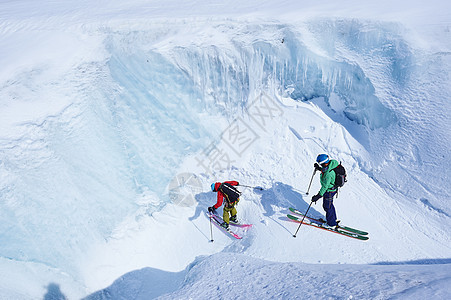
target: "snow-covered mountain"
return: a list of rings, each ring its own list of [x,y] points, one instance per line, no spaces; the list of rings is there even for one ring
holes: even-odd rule
[[[0,10],[0,299],[73,299],[226,298],[427,298],[445,299],[450,297],[450,210],[447,186],[451,172],[445,165],[451,157],[450,130],[451,5],[443,1],[397,1],[371,1],[363,4],[358,1],[249,1],[244,4],[238,1],[96,1],[2,1]],[[296,239],[292,236],[298,225],[285,218],[290,206],[305,212],[319,187],[318,174],[313,179],[310,194],[306,195],[313,170],[313,163],[318,153],[327,153],[347,166],[348,182],[341,190],[335,204],[342,223],[368,231],[370,240],[363,242],[302,225]],[[230,179],[263,190],[240,186],[243,195],[238,207],[238,218],[254,226],[243,233],[243,240],[233,240],[211,225],[204,211],[216,201],[209,184]],[[320,203],[311,207],[308,214],[324,216]]]

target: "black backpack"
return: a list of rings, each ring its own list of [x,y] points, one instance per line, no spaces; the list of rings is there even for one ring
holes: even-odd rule
[[[342,187],[347,181],[347,177],[345,168],[342,165],[340,161],[340,164],[335,168],[332,170],[334,171],[336,175],[335,180],[334,187]]]
[[[226,182],[223,182],[218,189],[220,191],[225,195],[226,201],[229,207],[236,203],[238,201],[241,194],[235,187],[230,184]]]

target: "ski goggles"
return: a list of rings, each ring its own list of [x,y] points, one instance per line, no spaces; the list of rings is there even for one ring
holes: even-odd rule
[[[329,162],[325,163],[320,163],[320,166],[323,168],[327,168],[329,164]]]

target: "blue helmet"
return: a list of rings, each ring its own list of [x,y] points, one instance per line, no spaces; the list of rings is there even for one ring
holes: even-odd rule
[[[316,159],[317,163],[321,165],[321,164],[325,164],[329,163],[330,160],[328,155],[326,154],[319,154]]]
[[[212,192],[215,192],[215,183],[213,183],[212,182],[211,187]]]

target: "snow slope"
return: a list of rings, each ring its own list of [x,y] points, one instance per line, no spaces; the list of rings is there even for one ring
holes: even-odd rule
[[[324,299],[332,298],[347,299],[402,299],[425,298],[446,299],[450,292],[449,287],[445,287],[449,281],[449,267],[442,265],[435,266],[427,265],[419,266],[403,265],[395,267],[384,265],[374,265],[363,267],[359,265],[308,265],[301,263],[270,263],[238,254],[229,259],[223,255],[217,254],[207,259],[193,263],[181,289],[176,292],[163,296],[159,299],[185,299],[187,294],[194,299],[223,298],[242,299],[271,298],[288,299],[307,298]],[[253,284],[243,287],[243,282],[248,282],[251,277]],[[224,280],[213,281],[209,278],[228,278]]]
[[[450,222],[449,193],[445,188],[451,174],[442,164],[450,158],[450,15],[450,5],[440,0],[425,5],[420,1],[370,1],[364,6],[358,1],[257,2],[141,1],[69,1],[61,2],[5,1],[0,4],[0,206],[0,296],[7,299],[60,298],[149,298],[164,295],[168,298],[241,297],[296,297],[297,287],[313,298],[344,297],[350,298],[427,297],[447,298],[449,294]],[[291,237],[297,226],[285,218],[289,205],[305,211],[311,199],[305,193],[310,180],[314,158],[323,151],[346,164],[350,179],[335,202],[339,216],[345,224],[370,231],[370,241],[362,242],[303,226],[296,239]],[[247,185],[264,187],[263,191],[246,188],[238,208],[241,219],[254,224],[241,241],[233,241],[215,229],[214,243],[210,243],[210,225],[203,212],[216,201],[209,189],[211,182],[233,178]],[[236,281],[251,284],[252,295],[224,278],[241,269]],[[366,290],[353,284],[357,273],[365,284]],[[319,204],[310,208],[313,215],[324,214]],[[314,285],[310,280],[297,281],[296,276],[317,278]],[[319,189],[318,177],[313,179],[312,194]]]

